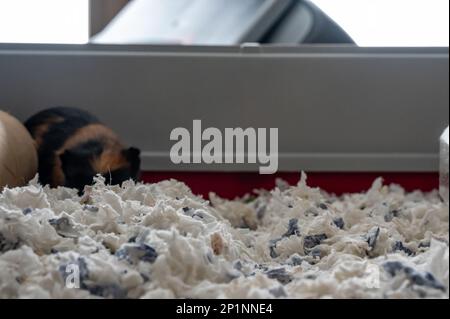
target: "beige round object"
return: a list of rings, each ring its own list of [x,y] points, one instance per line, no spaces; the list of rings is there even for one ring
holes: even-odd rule
[[[17,119],[4,112],[0,111],[0,192],[5,186],[12,187],[23,186],[37,174],[38,162],[37,154],[34,142],[27,130]]]

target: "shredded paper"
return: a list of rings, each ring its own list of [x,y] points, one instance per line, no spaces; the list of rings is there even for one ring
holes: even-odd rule
[[[253,195],[231,201],[211,194],[208,201],[194,195],[185,184],[172,180],[151,184],[128,182],[121,186],[107,186],[99,176],[80,198],[76,190],[64,188],[53,189],[39,185],[36,178],[27,187],[6,189],[0,195],[0,298],[449,298],[449,205],[442,202],[437,191],[407,193],[400,187],[395,185],[385,186],[379,178],[366,193],[350,194],[338,197],[307,186],[305,173],[298,184],[293,187],[280,180],[273,191],[258,191]]]

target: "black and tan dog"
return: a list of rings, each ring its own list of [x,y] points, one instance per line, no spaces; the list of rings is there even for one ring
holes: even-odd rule
[[[108,184],[120,184],[124,181],[138,178],[140,167],[140,151],[134,147],[126,148],[122,145],[117,136],[111,129],[100,123],[97,118],[85,111],[76,108],[58,107],[41,111],[26,121],[25,125],[34,139],[38,151],[39,163],[39,177],[42,184],[54,187],[61,186],[76,188],[81,192],[85,185],[91,185],[95,175],[100,174],[104,176]]]

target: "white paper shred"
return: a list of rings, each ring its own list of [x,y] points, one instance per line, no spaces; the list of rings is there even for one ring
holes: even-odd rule
[[[307,186],[305,173],[297,186],[291,186],[279,181],[275,190],[257,192],[256,196],[230,201],[211,194],[210,202],[193,195],[185,184],[172,180],[149,185],[126,182],[122,187],[105,185],[101,177],[79,197],[75,189],[41,187],[35,178],[27,187],[6,189],[0,195],[0,298],[449,298],[449,207],[439,199],[437,191],[425,194],[420,192],[406,193],[399,185],[384,186],[381,179],[376,180],[368,192],[337,197]]]

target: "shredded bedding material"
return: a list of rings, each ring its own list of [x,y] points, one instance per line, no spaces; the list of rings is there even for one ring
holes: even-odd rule
[[[406,193],[399,185],[384,186],[378,178],[368,192],[337,197],[307,186],[305,173],[297,186],[290,186],[280,180],[272,192],[262,191],[234,201],[224,200],[211,193],[209,202],[194,195],[185,184],[172,180],[153,184],[126,182],[122,187],[105,185],[102,177],[97,177],[93,186],[87,188],[81,198],[75,190],[64,188],[53,189],[39,185],[36,178],[26,187],[6,189],[0,194],[0,298],[449,298],[449,207],[440,200],[437,191],[425,194],[420,192]]]

